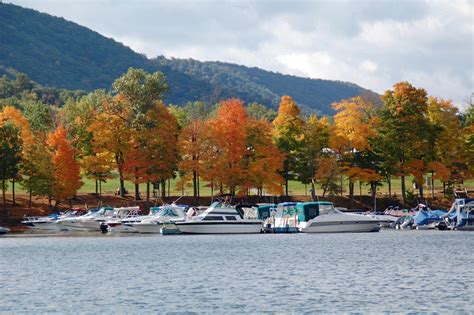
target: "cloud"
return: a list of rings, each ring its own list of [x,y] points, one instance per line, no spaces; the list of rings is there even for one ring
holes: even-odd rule
[[[225,61],[308,77],[349,81],[382,93],[396,82],[407,80],[418,86],[426,88],[430,94],[452,99],[460,107],[473,90],[473,65],[474,59],[473,20],[474,3],[468,0],[436,1],[381,1],[371,0],[351,1],[347,0],[331,1],[289,0],[231,1],[206,0],[198,1],[150,1],[100,0],[96,1],[32,0],[15,0],[11,2],[72,20],[124,43],[136,51],[152,57],[162,54],[168,57],[175,57]]]

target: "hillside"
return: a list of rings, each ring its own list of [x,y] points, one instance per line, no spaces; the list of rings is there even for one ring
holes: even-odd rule
[[[273,108],[277,107],[281,95],[287,94],[293,96],[305,111],[320,112],[331,115],[330,103],[369,91],[354,84],[345,82],[303,78],[222,62],[202,62],[190,59],[179,59],[159,57],[150,60],[126,46],[87,28],[61,18],[11,4],[0,3],[0,66],[25,73],[35,81],[45,86],[72,89],[93,90],[99,88],[110,88],[112,82],[130,67],[142,68],[148,71],[161,71],[166,75],[170,88],[166,99],[168,103],[183,104],[188,101],[202,100],[208,102],[215,102],[223,98],[238,97],[247,102],[257,102]]]

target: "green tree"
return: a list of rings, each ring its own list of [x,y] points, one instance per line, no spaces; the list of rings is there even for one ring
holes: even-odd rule
[[[7,122],[0,127],[0,173],[2,190],[3,210],[5,217],[8,218],[9,216],[6,205],[6,198],[5,193],[7,186],[7,180],[15,177],[19,170],[19,166],[22,156],[22,141],[20,135],[20,130],[12,125],[13,124]]]
[[[379,153],[385,156],[389,156],[397,161],[397,172],[401,177],[402,199],[402,204],[405,205],[406,201],[406,188],[405,177],[410,171],[410,165],[416,160],[422,160],[424,163],[430,157],[434,144],[435,133],[427,117],[427,94],[425,90],[421,88],[417,88],[406,82],[395,83],[393,90],[387,90],[382,98],[384,104],[381,113],[381,121],[379,125]],[[423,185],[419,182],[420,192],[420,197],[423,198]]]
[[[329,121],[325,118],[318,119],[314,114],[306,121],[303,130],[304,137],[301,145],[297,153],[297,167],[298,179],[305,184],[311,184],[311,196],[313,201],[316,201],[315,176],[321,157],[324,153],[323,149],[327,148],[329,139]]]
[[[263,119],[270,122],[274,120],[276,117],[277,113],[273,109],[265,107],[264,105],[257,103],[254,102],[246,106],[246,110],[247,114],[250,118],[253,118],[258,120]]]
[[[129,115],[127,119],[130,124],[133,128],[138,130],[144,127],[146,113],[154,107],[154,101],[162,100],[164,95],[168,88],[165,77],[162,72],[148,73],[142,69],[129,68],[127,72],[116,80],[114,82],[112,86],[115,93],[123,96],[130,107]]]

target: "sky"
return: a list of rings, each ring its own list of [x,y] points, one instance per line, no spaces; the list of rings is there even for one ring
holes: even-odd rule
[[[408,81],[418,87],[424,87],[430,95],[451,99],[460,108],[466,107],[474,90],[474,0],[419,1],[355,0],[351,1],[287,0],[232,1],[220,0],[153,1],[97,0],[10,0],[9,2],[65,18],[112,38],[151,58],[160,55],[178,58],[191,58],[203,61],[221,61],[259,67],[268,70],[306,77],[333,80],[349,81],[379,93],[391,88],[395,82]]]

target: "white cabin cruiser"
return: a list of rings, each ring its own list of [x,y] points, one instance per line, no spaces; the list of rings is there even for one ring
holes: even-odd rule
[[[126,218],[137,213],[138,207],[126,207],[116,208],[104,207],[99,210],[95,216],[87,219],[82,220],[79,222],[85,231],[102,231],[101,226],[103,223],[113,219],[118,221],[122,219]]]
[[[113,207],[103,207],[99,209],[94,208],[90,210],[85,215],[77,217],[73,217],[57,220],[57,224],[60,230],[73,231],[88,231],[82,224],[83,221],[89,221],[101,218],[106,214],[110,214],[111,217],[113,213]]]
[[[350,213],[344,213],[334,208],[333,204],[330,202],[307,202],[297,204],[299,226],[300,232],[311,233],[323,233],[346,232],[378,232],[380,229],[380,225],[379,220],[374,217],[366,215]]]
[[[190,220],[183,222],[175,222],[176,225],[182,233],[193,234],[243,234],[260,233],[263,221],[253,218],[249,218],[245,216],[244,210],[238,207],[234,207],[222,202],[215,202],[201,214]]]
[[[159,211],[152,216],[144,219],[139,222],[128,224],[125,225],[130,226],[140,233],[160,233],[163,226],[166,223],[169,228],[173,227],[175,222],[184,222],[186,218],[186,214],[185,213],[186,207],[170,204],[172,205],[167,205],[156,207]]]
[[[145,218],[150,216],[140,216],[140,208],[137,206],[134,207],[128,207],[116,208],[114,214],[112,218],[101,223],[100,228],[103,232],[114,231],[112,232],[130,233],[134,233],[138,232],[129,223],[141,222]],[[150,208],[150,214],[152,211]]]
[[[62,219],[71,218],[75,218],[84,215],[84,210],[73,210],[75,209],[63,213],[59,213],[52,214],[48,216],[36,217],[25,217],[21,223],[26,225],[29,229],[33,230],[56,231],[60,231],[60,226],[58,226],[57,221]]]

